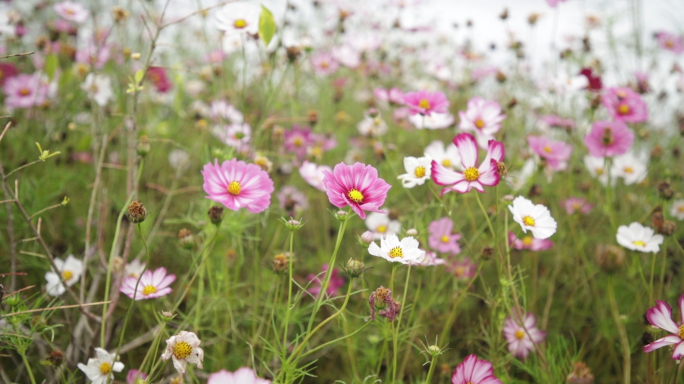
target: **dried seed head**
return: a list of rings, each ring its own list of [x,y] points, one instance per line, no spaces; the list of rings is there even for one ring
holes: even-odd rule
[[[116,23],[119,23],[126,20],[129,17],[130,13],[129,11],[125,9],[118,6],[116,6],[111,9],[111,13],[113,18]]]
[[[219,226],[221,222],[223,218],[223,216],[224,208],[220,206],[213,206],[209,209],[208,214],[209,218],[211,222],[215,225]]]
[[[575,362],[573,369],[566,379],[568,384],[594,384],[594,377],[590,370],[584,362]]]
[[[625,256],[624,250],[620,247],[610,244],[606,245],[604,244],[600,244],[596,247],[595,256],[595,263],[605,272],[613,272],[620,268],[624,264]]]
[[[59,350],[53,350],[47,358],[46,360],[52,364],[52,366],[56,367],[61,365],[64,361],[65,356],[63,352]]]
[[[192,249],[195,243],[195,238],[193,234],[190,230],[184,228],[179,231],[178,236],[179,242],[182,247],[186,249]]]
[[[135,223],[140,223],[144,221],[147,215],[146,209],[143,205],[139,200],[135,200],[129,205],[127,213],[127,217],[130,222]]]
[[[671,186],[669,182],[665,181],[664,181],[658,184],[658,190],[660,197],[666,200],[670,200],[673,196],[674,195],[674,191]]]
[[[288,262],[290,258],[289,253],[284,253],[282,254],[278,254],[274,256],[273,261],[273,271],[278,274],[283,272],[283,271],[287,270],[288,266]]]

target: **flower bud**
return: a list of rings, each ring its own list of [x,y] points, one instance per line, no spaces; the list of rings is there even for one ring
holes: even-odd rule
[[[360,240],[363,244],[368,245],[372,243],[375,239],[374,233],[370,231],[366,231],[360,236]]]
[[[145,135],[144,135],[139,138],[139,140],[137,144],[137,151],[138,155],[144,157],[150,152],[151,148],[151,146],[149,142],[149,137]]]
[[[310,110],[309,112],[308,110],[307,117],[309,122],[312,126],[316,124],[318,121],[318,112],[315,110]]]
[[[297,230],[303,227],[304,223],[299,220],[293,219],[289,219],[281,218],[281,220],[285,225],[288,229],[292,231]]]
[[[351,278],[354,278],[359,277],[363,274],[365,267],[364,263],[358,259],[350,258],[347,263],[346,267],[346,271]]]
[[[670,200],[673,196],[674,192],[669,182],[665,181],[664,181],[658,184],[658,190],[660,197],[666,200]]]
[[[160,311],[161,318],[163,321],[168,322],[172,320],[172,319],[177,315],[173,313],[168,311],[162,311],[161,313]]]
[[[302,51],[300,47],[292,46],[286,48],[287,57],[290,62],[295,62],[300,55],[301,55]]]
[[[271,172],[273,167],[273,163],[271,160],[264,156],[257,154],[254,158],[254,164],[258,166],[263,170],[269,173]]]
[[[4,297],[3,302],[11,307],[13,307],[19,305],[21,302],[21,300],[18,295],[11,295],[13,296]]]
[[[624,264],[625,254],[624,250],[620,247],[610,244],[609,245],[599,244],[596,249],[595,254],[595,262],[604,272],[613,272],[620,268]]]
[[[135,60],[139,60],[141,58],[141,54],[136,52],[137,53],[132,53],[131,55],[131,59]]]
[[[486,246],[482,249],[481,254],[481,255],[483,259],[488,259],[492,257],[493,253],[493,248],[490,246]]]
[[[345,211],[338,211],[334,214],[337,219],[338,220],[342,222],[346,220],[347,220],[348,216],[349,216],[347,212]]]
[[[111,10],[112,17],[116,23],[119,23],[126,20],[129,16],[130,15],[129,11],[125,9],[118,6],[114,6]]]
[[[55,367],[59,366],[63,363],[65,358],[64,354],[65,353],[60,350],[53,350],[47,358],[46,360],[53,366]]]
[[[223,214],[224,208],[220,206],[213,206],[209,209],[208,214],[209,218],[212,223],[217,226],[222,222],[223,218]]]
[[[146,209],[143,205],[138,199],[129,204],[127,215],[128,220],[132,223],[140,223],[144,221],[147,215]]]
[[[431,355],[432,357],[436,357],[442,354],[444,352],[443,351],[439,346],[435,345],[431,345],[426,348],[427,353]]]
[[[191,231],[185,228],[184,228],[179,231],[178,236],[179,242],[181,246],[185,249],[192,249],[195,243],[195,238]]]
[[[123,258],[122,258],[119,256],[114,256],[112,262],[112,272],[117,273],[121,272],[124,263]]]

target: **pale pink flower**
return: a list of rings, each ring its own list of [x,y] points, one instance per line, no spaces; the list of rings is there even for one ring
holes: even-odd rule
[[[656,306],[649,309],[646,313],[646,317],[649,323],[654,326],[670,333],[671,334],[644,346],[643,351],[648,353],[665,346],[675,345],[671,356],[673,360],[681,360],[684,356],[684,295],[681,295],[678,302],[680,311],[680,323],[678,324],[672,320],[672,309],[667,303],[659,300],[656,301]]]
[[[230,372],[224,369],[209,375],[207,384],[270,384],[271,381],[264,379],[258,378],[255,372],[251,368],[245,367],[241,367],[234,372]]]
[[[85,48],[77,50],[75,57],[75,62],[87,64],[93,66],[98,69],[102,69],[106,63],[110,59],[110,55],[111,55],[109,46],[105,44],[98,45],[94,42],[89,42],[85,47]]]
[[[536,328],[537,317],[534,314],[526,313],[522,322],[520,316],[516,315],[509,317],[505,320],[503,331],[505,337],[508,343],[508,348],[509,352],[519,359],[524,360],[534,348],[534,344],[542,343],[546,336],[546,332],[540,330]]]
[[[634,133],[629,129],[625,123],[618,121],[613,122],[603,121],[598,121],[592,124],[592,128],[589,134],[584,137],[584,142],[588,149],[591,156],[598,157],[611,157],[627,153],[630,149],[634,141]]]
[[[467,193],[473,188],[484,194],[484,186],[493,186],[498,185],[500,178],[497,168],[498,163],[502,161],[505,155],[505,149],[503,143],[493,140],[489,140],[487,154],[484,160],[479,167],[476,167],[478,158],[478,148],[474,136],[468,133],[460,133],[452,140],[456,146],[461,157],[462,166],[465,171],[463,173],[450,170],[433,160],[432,165],[432,178],[435,183],[447,187],[442,189],[441,195],[452,190],[461,193]]]
[[[284,132],[284,144],[285,150],[294,153],[300,161],[305,158],[307,154],[307,150],[311,143],[311,128],[306,126],[301,126],[294,124],[291,129]]]
[[[362,219],[366,218],[365,211],[386,213],[379,209],[384,203],[387,196],[387,192],[392,187],[382,179],[378,177],[377,169],[371,166],[360,163],[356,163],[350,166],[343,163],[338,163],[334,168],[333,172],[323,170],[324,178],[323,180],[329,200],[334,205],[339,208],[350,206],[355,213]]]
[[[550,7],[555,8],[557,7],[558,3],[568,1],[566,0],[546,0],[547,3]]]
[[[127,374],[126,379],[126,383],[129,384],[136,384],[136,379],[140,379],[144,380],[147,378],[147,374],[136,369],[130,369]]]
[[[203,187],[209,198],[224,205],[230,209],[236,211],[243,207],[254,213],[262,212],[269,207],[271,194],[274,190],[274,185],[268,174],[258,166],[233,159],[224,162],[219,166],[218,162],[205,164],[202,172],[204,179]]]
[[[89,11],[81,4],[69,1],[65,1],[64,2],[56,3],[53,8],[58,15],[67,20],[80,24],[86,21],[89,15]]]
[[[612,117],[616,121],[636,123],[648,121],[648,107],[646,103],[640,95],[628,87],[615,87],[608,88],[602,96],[602,103]]]
[[[278,199],[280,204],[280,208],[286,212],[288,216],[295,217],[303,211],[309,208],[308,201],[306,195],[295,187],[290,185],[286,186],[283,186],[277,194]]]
[[[434,112],[441,113],[448,113],[449,102],[444,93],[438,91],[436,92],[432,92],[424,90],[420,91],[411,92],[404,94],[404,103],[409,109],[411,115],[419,114],[424,115],[430,115]]]
[[[354,69],[358,67],[361,63],[361,54],[355,49],[352,46],[345,44],[333,47],[331,51],[331,54],[335,61],[346,67]]]
[[[475,263],[471,261],[471,259],[467,257],[464,257],[459,260],[453,261],[446,267],[456,278],[458,280],[468,281],[474,277],[477,270],[477,267]]]
[[[500,380],[494,376],[494,370],[492,364],[488,361],[478,359],[476,355],[472,354],[463,359],[465,360],[457,366],[452,377],[452,384],[502,384]]]
[[[680,54],[684,52],[684,37],[676,35],[672,33],[664,31],[661,31],[656,34],[656,36],[658,43],[662,49],[670,51],[676,54]]]
[[[175,274],[168,274],[165,268],[161,267],[153,271],[148,270],[144,272],[139,281],[137,277],[129,276],[123,279],[120,289],[120,292],[137,301],[139,300],[159,298],[168,295],[173,291],[170,286],[176,279]]]
[[[382,102],[388,102],[393,104],[400,105],[404,104],[404,94],[400,89],[396,88],[387,89],[379,88],[374,88],[374,95],[376,99]]]
[[[593,208],[593,204],[588,203],[585,198],[571,197],[560,203],[565,209],[568,214],[573,214],[577,212],[581,212],[583,214],[588,214]]]
[[[461,239],[461,235],[457,233],[452,233],[453,227],[453,221],[448,217],[444,217],[433,221],[428,226],[429,235],[428,242],[431,248],[441,253],[459,254],[462,251],[457,241]]]
[[[39,73],[31,74],[21,74],[7,79],[3,87],[3,90],[6,96],[5,101],[5,106],[12,108],[29,108],[42,105],[46,99],[48,91],[48,87],[41,79]]]
[[[317,274],[310,274],[306,277],[310,285],[308,292],[312,295],[317,298],[321,290],[322,286],[322,280],[319,278],[326,273],[330,265],[326,264],[323,264],[321,273]],[[326,297],[332,297],[337,295],[340,288],[344,285],[345,281],[343,277],[339,276],[339,272],[338,268],[333,268],[328,286],[326,290]]]
[[[338,70],[339,66],[338,62],[336,61],[330,53],[324,52],[320,52],[311,57],[311,62],[313,66],[316,73],[325,76],[334,74]]]
[[[530,135],[528,138],[528,144],[533,151],[542,158],[545,159],[547,164],[552,170],[557,171],[563,170],[567,168],[567,163],[572,153],[573,149],[571,145],[560,141],[553,141],[546,137],[542,136],[536,136]]]
[[[250,145],[252,129],[248,123],[234,123],[229,125],[217,125],[212,129],[212,133],[228,146],[234,148],[238,151],[244,152],[248,150]]]
[[[425,255],[423,259],[418,265],[421,266],[435,266],[442,265],[446,264],[446,260],[438,257],[436,252],[429,251],[425,251]]]
[[[546,115],[539,118],[540,122],[544,128],[560,128],[568,130],[574,128],[575,124],[574,120],[570,119],[566,119],[556,115]]]
[[[306,161],[305,160],[299,169],[299,172],[302,177],[308,184],[317,189],[324,192],[327,190],[323,181],[324,177],[324,171],[332,172],[332,168],[328,166],[324,165],[319,165]]]
[[[509,236],[508,242],[513,248],[517,250],[521,250],[542,251],[547,250],[553,247],[553,241],[546,239],[539,239],[529,235],[525,235],[522,239],[518,239],[515,234],[515,233],[511,231],[508,236]]]
[[[477,137],[477,141],[481,148],[486,148],[489,140],[493,140],[495,135],[501,128],[501,124],[506,117],[498,103],[494,101],[488,101],[479,96],[471,98],[468,102],[466,111],[459,111],[459,116],[460,120],[459,127],[462,131],[466,131],[473,132]]]

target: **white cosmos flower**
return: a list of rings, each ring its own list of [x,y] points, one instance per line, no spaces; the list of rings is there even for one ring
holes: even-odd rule
[[[400,241],[396,235],[389,235],[380,239],[381,246],[379,246],[374,242],[370,244],[368,250],[371,255],[383,258],[391,262],[398,262],[404,264],[414,263],[419,264],[423,261],[425,254],[424,250],[419,249],[419,242],[412,237],[405,237]]]
[[[213,119],[227,121],[235,124],[244,123],[244,115],[236,108],[232,105],[228,103],[224,100],[216,100],[211,103],[210,110],[210,115]]]
[[[83,271],[83,264],[81,260],[77,259],[72,255],[69,255],[65,261],[59,258],[55,258],[54,263],[57,268],[56,273],[53,269],[45,274],[46,284],[46,290],[49,295],[54,296],[58,296],[64,293],[66,289],[61,282],[63,280],[66,285],[70,287],[77,283]]]
[[[168,160],[171,167],[176,170],[184,170],[188,168],[190,164],[189,155],[187,152],[181,149],[175,149],[170,152],[168,156]]]
[[[436,140],[431,143],[425,148],[424,155],[435,161],[446,168],[454,170],[462,170],[462,162],[457,148],[453,143],[449,143],[446,147],[442,141]]]
[[[557,226],[557,222],[553,219],[548,208],[540,204],[534,204],[529,200],[521,196],[514,199],[512,205],[508,207],[513,216],[514,221],[520,224],[525,234],[529,229],[535,238],[540,239],[545,239],[550,237],[556,232]]]
[[[375,239],[378,240],[387,235],[397,235],[401,230],[401,223],[397,220],[393,220],[386,214],[375,212],[369,212],[365,221],[367,227],[373,234]]]
[[[681,221],[684,220],[684,199],[680,199],[674,201],[670,212],[672,216],[676,218]]]
[[[305,160],[299,169],[299,172],[302,177],[308,184],[317,189],[324,192],[326,191],[325,185],[323,184],[323,180],[324,176],[323,171],[328,170],[326,171],[332,172],[332,168],[328,166],[324,165],[319,165],[306,161]]]
[[[605,158],[601,157],[595,157],[588,155],[584,157],[584,163],[591,176],[598,179],[603,185],[607,184],[609,175],[606,169],[605,162]],[[611,183],[613,186],[616,180],[617,179],[613,178]]]
[[[90,381],[94,384],[102,384],[106,382],[112,382],[113,376],[113,372],[121,372],[124,368],[124,364],[120,362],[114,362],[115,354],[110,354],[105,350],[101,348],[95,348],[96,358],[92,358],[88,359],[87,365],[82,363],[77,365],[80,370],[83,371]]]
[[[525,186],[530,177],[533,176],[536,169],[536,164],[533,158],[528,158],[525,162],[522,168],[517,171],[513,171],[509,172],[507,177],[505,178],[506,182],[511,188],[515,192],[516,192]]]
[[[406,188],[412,188],[418,185],[423,185],[426,180],[430,179],[431,173],[431,164],[432,160],[428,157],[423,157],[417,158],[408,156],[404,158],[404,167],[407,173],[399,176],[398,179],[402,181],[402,185]]]
[[[160,357],[165,361],[172,357],[174,367],[180,374],[185,373],[186,369],[188,363],[195,364],[201,369],[203,369],[202,363],[204,355],[203,350],[199,346],[201,342],[194,332],[181,331],[178,335],[173,336],[166,340],[167,346],[164,353]]]
[[[647,253],[651,252],[656,253],[659,251],[659,247],[663,242],[665,238],[661,235],[655,235],[652,228],[644,226],[636,221],[627,226],[623,225],[618,228],[616,237],[618,244],[628,249]]]
[[[258,35],[259,24],[259,20],[261,12],[261,8],[258,4],[252,3],[238,2],[225,5],[216,15],[216,27],[220,30],[224,31],[228,34],[232,34],[247,33],[251,35]]]
[[[90,73],[86,78],[84,82],[81,86],[81,89],[87,93],[90,99],[94,100],[101,107],[105,106],[114,96],[111,85],[111,79],[107,75]]]
[[[357,128],[360,134],[365,136],[369,136],[376,137],[384,135],[388,131],[388,127],[387,123],[383,120],[379,114],[374,117],[367,115],[358,123]]]
[[[642,182],[647,177],[647,162],[644,155],[637,157],[633,153],[629,152],[614,158],[611,173],[614,178],[619,177],[623,178],[624,184],[629,185]]]
[[[410,116],[408,120],[418,129],[421,130],[424,128],[431,130],[444,129],[454,124],[455,120],[453,115],[449,113],[433,113],[430,115],[422,115],[418,114]]]
[[[352,69],[356,68],[360,65],[361,61],[361,56],[359,52],[349,45],[344,44],[340,46],[336,46],[332,48],[331,53],[334,59],[339,63],[347,67]]]

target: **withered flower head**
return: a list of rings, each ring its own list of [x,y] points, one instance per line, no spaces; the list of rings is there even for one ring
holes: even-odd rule
[[[141,201],[136,200],[129,204],[127,213],[127,217],[130,222],[135,223],[140,223],[144,221],[147,215],[146,210]]]

